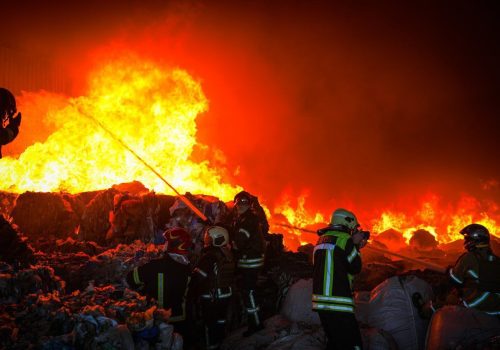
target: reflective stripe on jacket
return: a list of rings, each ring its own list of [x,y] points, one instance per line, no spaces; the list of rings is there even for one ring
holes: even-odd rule
[[[361,258],[359,253],[352,241],[351,237],[348,233],[337,231],[328,231],[320,237],[313,253],[314,270],[313,275],[313,285],[312,306],[313,310],[318,311],[354,312],[354,302],[352,296],[352,283],[353,275],[361,272]]]

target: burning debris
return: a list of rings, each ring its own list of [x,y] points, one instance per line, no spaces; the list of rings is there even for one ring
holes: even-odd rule
[[[156,302],[129,289],[125,280],[126,274],[134,268],[161,256],[163,249],[158,239],[160,232],[177,220],[185,220],[192,231],[194,241],[199,240],[200,223],[197,217],[187,211],[176,196],[160,195],[134,184],[81,194],[27,193],[17,197],[11,209],[12,219],[17,230],[6,220],[1,227],[2,250],[0,270],[0,331],[2,335],[2,348],[19,349],[34,347],[49,349],[69,347],[82,348],[110,348],[145,349],[149,347],[147,338],[137,338],[137,334],[147,334],[149,329],[157,329],[155,348],[182,349],[182,339],[168,322],[169,312],[158,308]],[[281,235],[269,234],[264,271],[259,279],[256,296],[261,302],[265,330],[247,338],[241,337],[246,320],[239,304],[235,300],[230,307],[229,329],[233,332],[226,339],[222,348],[249,348],[284,349],[291,343],[307,345],[312,349],[323,348],[325,337],[316,315],[309,308],[312,271],[312,246],[303,246],[297,254],[284,249]],[[413,342],[409,348],[420,348],[427,325],[412,304],[412,294],[419,292],[425,302],[445,292],[439,289],[448,277],[428,270],[410,271],[414,265],[403,260],[394,261],[373,250],[366,250],[363,271],[355,281],[357,316],[362,324],[362,334],[365,345],[389,349],[407,342]],[[214,197],[186,195],[210,220],[231,220],[227,205]],[[425,255],[438,247],[434,237],[427,232],[417,231],[409,243],[414,256]],[[401,298],[401,306],[396,308],[399,313],[411,313],[415,324],[404,321],[410,335],[417,328],[418,338],[403,336],[392,330],[408,316],[391,312],[391,317],[383,316],[385,304],[394,306],[394,292]],[[414,289],[404,287],[406,283],[424,286]],[[397,239],[397,233],[392,232],[390,240]],[[37,211],[44,204],[49,210]]]

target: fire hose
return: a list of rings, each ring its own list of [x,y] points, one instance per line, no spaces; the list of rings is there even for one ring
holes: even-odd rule
[[[162,181],[176,194],[183,203],[189,208],[203,221],[208,221],[207,217],[187,198],[181,194],[152,166],[147,162],[122,140],[104,125],[95,117],[83,111],[77,107],[80,113],[93,121],[109,135],[113,139],[133,155],[150,170]]]
[[[439,265],[435,264],[419,259],[413,258],[397,253],[393,252],[389,250],[375,247],[366,244],[365,248],[379,253],[390,255],[424,266],[431,270],[441,273],[446,273],[446,269]],[[315,231],[290,225],[280,223],[276,223],[273,225],[284,227],[286,228],[299,230],[305,232],[317,234],[317,232]]]

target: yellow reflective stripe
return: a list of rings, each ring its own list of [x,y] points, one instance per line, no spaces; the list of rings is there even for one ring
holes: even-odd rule
[[[159,273],[157,274],[158,284],[158,299],[157,297],[158,305],[161,308],[165,307],[164,306],[164,275],[163,273]]]
[[[139,275],[138,267],[136,267],[135,269],[134,267],[133,274],[133,279],[135,284],[141,284],[141,283]]]

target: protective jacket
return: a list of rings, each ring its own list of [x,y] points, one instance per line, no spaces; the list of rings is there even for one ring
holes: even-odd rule
[[[153,260],[141,266],[137,267],[127,275],[127,281],[130,286],[138,290],[149,297],[156,299],[159,307],[167,309],[172,309],[172,314],[168,321],[173,322],[184,321],[186,316],[185,307],[185,300],[190,271],[189,262],[185,256],[174,254],[165,254],[163,258]]]
[[[252,210],[248,210],[235,220],[233,230],[233,242],[237,259],[237,267],[244,269],[260,269],[264,264],[265,241],[262,233],[259,218]]]
[[[15,139],[19,132],[19,128],[16,124],[11,123],[4,128],[0,126],[0,158],[2,158],[2,154],[1,149],[2,145],[5,145],[11,142]]]
[[[212,300],[232,297],[232,285],[234,278],[235,266],[233,256],[230,250],[226,248],[212,246],[203,249],[199,262],[193,271],[193,276],[190,285],[190,289],[202,299]]]
[[[351,236],[347,233],[339,231],[326,231],[319,239],[313,253],[314,270],[313,273],[313,284],[312,307],[314,311],[328,311],[354,313],[354,304],[352,296],[352,283],[353,275],[360,272],[362,266],[360,253],[353,243]]]
[[[450,278],[452,282],[462,287],[462,297],[464,306],[476,309],[494,315],[500,315],[500,259],[493,254],[490,249],[478,249],[478,250],[464,253],[457,261],[455,265],[449,271]]]

